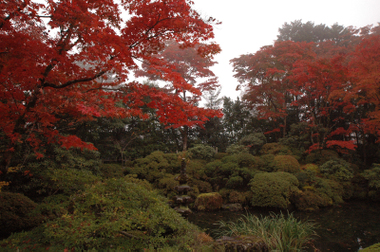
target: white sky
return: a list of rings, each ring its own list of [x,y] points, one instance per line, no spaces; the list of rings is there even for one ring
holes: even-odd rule
[[[312,21],[316,24],[323,24],[330,26],[336,23],[345,27],[352,26],[359,28],[371,24],[376,25],[380,20],[380,0],[320,0],[316,1],[302,0],[201,0],[194,0],[193,8],[199,12],[202,16],[208,17],[212,16],[223,23],[215,28],[215,41],[222,47],[222,52],[214,58],[219,63],[211,69],[219,77],[219,81],[222,87],[222,91],[221,96],[226,96],[235,99],[241,93],[236,91],[237,81],[233,76],[232,67],[229,63],[230,60],[246,53],[254,53],[259,50],[262,46],[273,44],[276,39],[278,34],[278,30],[285,22],[289,23],[295,20],[302,19],[302,22]]]

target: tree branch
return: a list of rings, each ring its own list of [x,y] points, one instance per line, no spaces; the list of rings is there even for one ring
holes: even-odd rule
[[[97,74],[96,74],[92,77],[85,78],[74,80],[69,81],[61,85],[57,85],[50,83],[44,83],[43,87],[50,87],[58,89],[64,88],[77,83],[86,82],[92,81],[100,77],[101,76],[106,73],[106,71],[102,71]]]

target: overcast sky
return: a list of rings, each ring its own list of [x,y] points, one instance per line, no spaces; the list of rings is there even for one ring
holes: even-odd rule
[[[199,12],[203,17],[213,17],[222,22],[222,24],[215,27],[215,41],[221,46],[222,52],[214,59],[219,63],[211,69],[218,76],[222,89],[222,96],[227,96],[234,99],[241,94],[235,90],[237,85],[237,81],[233,76],[232,68],[228,61],[243,54],[256,52],[263,46],[272,44],[276,39],[278,34],[278,30],[285,22],[289,23],[300,19],[304,22],[311,21],[317,24],[323,24],[330,26],[336,23],[345,27],[352,26],[359,28],[371,24],[377,24],[380,20],[380,0],[320,0],[316,1],[304,0],[232,0],[194,0],[193,8]]]

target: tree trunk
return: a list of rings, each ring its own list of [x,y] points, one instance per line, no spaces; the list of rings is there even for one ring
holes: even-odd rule
[[[181,147],[183,147],[183,151],[187,151],[188,145],[187,147],[188,143],[188,126],[183,126],[183,128],[181,130],[182,137],[183,143],[182,142],[183,146]]]

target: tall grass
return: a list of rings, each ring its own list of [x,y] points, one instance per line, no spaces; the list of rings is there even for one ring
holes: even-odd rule
[[[269,251],[279,251],[283,252],[292,251],[302,251],[305,245],[308,241],[312,240],[312,236],[317,234],[314,232],[315,225],[309,221],[301,222],[303,221],[298,220],[290,213],[287,217],[282,214],[276,214],[272,213],[270,216],[264,217],[258,217],[251,214],[245,215],[236,222],[225,222],[221,221],[219,222],[220,228],[217,235],[232,236],[248,235],[253,236],[264,242]]]

